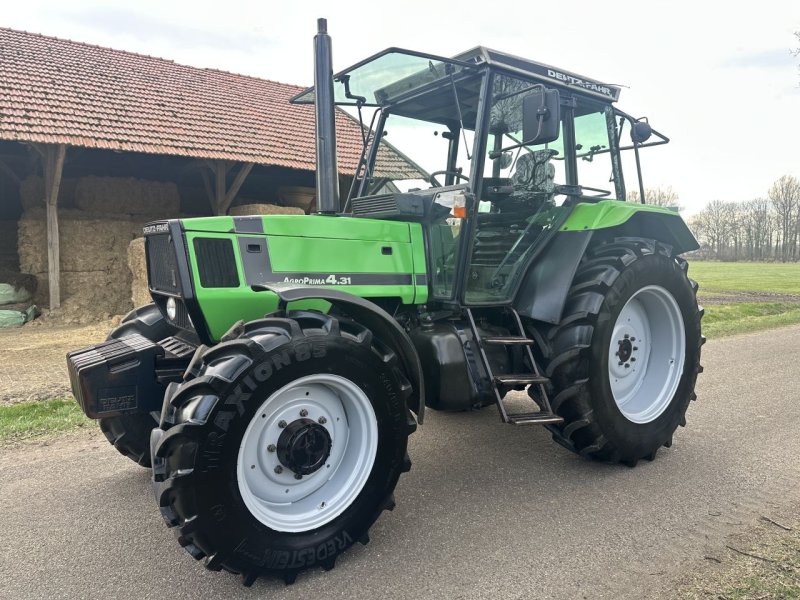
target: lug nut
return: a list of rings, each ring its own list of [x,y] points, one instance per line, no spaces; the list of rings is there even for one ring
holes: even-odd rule
[[[323,424],[327,423],[327,419],[323,416],[321,416],[318,420],[319,423],[325,425]]]
[[[295,472],[294,477],[297,480],[301,480],[302,478],[302,474],[298,473],[296,473]]]
[[[625,363],[624,362],[620,360],[618,364],[620,366],[621,366]]]
[[[637,351],[638,349],[638,347],[637,346],[633,346],[633,351]]]
[[[278,427],[280,428],[284,428],[288,425],[287,424],[285,420],[281,420],[278,424]]]
[[[636,341],[636,338],[635,337],[631,337],[630,339],[632,342]]]
[[[630,366],[630,364],[626,363],[625,366],[625,368],[629,368]]]
[[[274,471],[276,474],[280,474],[283,472],[283,468],[281,465],[277,465],[274,469]]]
[[[636,358],[635,357],[631,357],[630,360],[631,362],[636,361]]]
[[[269,446],[268,444],[267,451],[271,453],[272,453],[276,451],[276,447],[274,444],[270,444]]]
[[[302,409],[299,414],[300,414],[301,417],[305,417],[308,415],[308,411],[306,409]]]
[[[630,337],[629,334],[624,334],[624,338],[627,339]]]

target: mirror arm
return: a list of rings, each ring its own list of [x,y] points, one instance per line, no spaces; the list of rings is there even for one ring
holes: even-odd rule
[[[640,196],[640,203],[645,205],[645,195],[641,167],[639,149],[639,143],[634,141],[633,144],[634,151],[636,164]]]

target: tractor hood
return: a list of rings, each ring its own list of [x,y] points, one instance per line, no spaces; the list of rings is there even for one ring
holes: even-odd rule
[[[183,232],[221,233],[297,237],[409,243],[411,238],[409,223],[372,219],[307,215],[267,215],[237,217],[225,216],[184,219],[180,221]],[[145,234],[156,233],[159,227],[166,229],[166,222],[150,223],[145,229]]]

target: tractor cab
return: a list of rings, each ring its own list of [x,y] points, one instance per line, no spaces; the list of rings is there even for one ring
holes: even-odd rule
[[[538,63],[478,46],[451,59],[394,48],[387,49],[334,76],[333,101],[359,117],[365,134],[364,149],[355,178],[341,212],[352,216],[423,221],[428,241],[432,300],[478,306],[511,303],[533,258],[579,203],[626,199],[626,182],[622,166],[623,151],[634,150],[634,176],[641,187],[638,152],[641,146],[667,143],[667,138],[613,106],[621,89]],[[293,98],[294,103],[313,103],[315,98],[313,87]],[[400,155],[407,161],[402,167],[393,157]]]

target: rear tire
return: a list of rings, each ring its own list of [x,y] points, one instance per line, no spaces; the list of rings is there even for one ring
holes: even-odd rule
[[[368,542],[368,530],[382,512],[394,508],[393,491],[401,473],[411,468],[406,451],[407,437],[416,427],[406,404],[412,390],[395,353],[357,322],[316,313],[299,311],[248,323],[239,332],[239,337],[205,350],[198,350],[183,384],[173,384],[167,391],[161,426],[153,431],[152,444],[154,492],[167,526],[174,528],[180,544],[196,559],[204,559],[206,568],[241,573],[246,586],[262,575],[278,576],[291,584],[300,571],[317,565],[333,569],[336,557],[356,541]]]
[[[578,269],[568,296],[561,323],[547,333],[546,371],[553,384],[552,409],[565,420],[563,424],[550,427],[555,440],[570,450],[593,459],[634,465],[642,458],[652,460],[661,446],[670,446],[676,428],[686,423],[685,414],[691,400],[696,399],[694,388],[700,365],[700,349],[705,340],[701,334],[700,322],[703,312],[696,303],[697,284],[686,276],[687,262],[672,255],[668,247],[655,241],[625,238],[591,248]]]
[[[132,413],[113,417],[102,418],[98,420],[101,430],[109,441],[122,455],[126,456],[141,466],[147,468],[151,467],[149,440],[152,429],[158,425],[158,419],[149,413]],[[108,335],[107,340],[118,339],[136,333],[141,335],[154,342],[164,339],[175,333],[177,329],[169,325],[154,303],[133,310],[126,315],[118,326]]]

